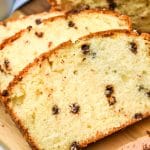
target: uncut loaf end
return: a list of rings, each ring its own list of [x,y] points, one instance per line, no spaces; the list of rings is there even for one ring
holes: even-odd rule
[[[108,9],[116,11],[120,13],[128,15],[132,18],[133,26],[136,29],[141,32],[146,32],[150,33],[150,0],[112,0],[56,0],[57,5],[54,7],[64,10],[69,11],[73,9],[73,11],[78,11],[84,9],[96,8],[101,9]],[[48,1],[51,3],[51,0]]]

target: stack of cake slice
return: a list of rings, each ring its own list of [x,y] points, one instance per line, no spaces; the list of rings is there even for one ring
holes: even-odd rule
[[[129,17],[107,10],[97,10],[84,10],[73,13],[56,12],[39,14],[26,17],[18,20],[5,23],[1,23],[0,29],[3,33],[0,42],[0,83],[1,101],[12,118],[32,148],[40,150],[78,150],[104,137],[113,133],[150,115],[150,35],[145,33],[141,34],[131,31],[131,23]]]

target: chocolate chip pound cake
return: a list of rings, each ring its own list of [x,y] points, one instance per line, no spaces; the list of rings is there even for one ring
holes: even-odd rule
[[[11,37],[12,36],[16,33],[23,29],[27,28],[29,26],[35,26],[40,24],[41,22],[42,24],[42,20],[61,15],[65,14],[62,12],[57,11],[55,12],[50,12],[52,13],[47,12],[36,14],[28,16],[27,16],[17,19],[14,20],[14,19],[10,21],[0,22],[0,44],[7,38]]]
[[[92,142],[94,142],[125,127],[146,117],[150,116],[150,35],[146,34],[138,35],[135,33],[130,33],[127,31],[107,31],[89,35],[78,40],[74,43],[69,41],[57,47],[57,48],[42,55],[24,69],[11,83],[5,93],[4,102],[7,109],[33,149],[56,150],[78,150]]]
[[[130,29],[130,21],[127,16],[119,15],[115,13],[108,11],[86,10],[76,14],[71,14],[64,16],[60,16],[47,20],[40,24],[36,27],[29,26],[28,29],[22,31],[18,33],[14,36],[4,41],[0,46],[0,92],[6,88],[15,75],[17,75],[26,65],[34,60],[38,56],[42,53],[57,46],[59,44],[66,41],[70,40],[74,41],[80,37],[94,32],[103,31],[111,29]]]
[[[57,4],[63,9],[61,10],[69,10],[73,9],[77,10],[93,8],[104,8],[114,10],[119,12],[123,14],[129,15],[132,19],[134,28],[141,32],[141,31],[150,33],[150,0],[112,0],[56,0]]]

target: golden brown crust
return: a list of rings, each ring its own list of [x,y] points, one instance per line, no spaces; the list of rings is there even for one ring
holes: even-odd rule
[[[29,69],[35,65],[42,63],[45,60],[52,55],[53,55],[57,54],[60,50],[64,48],[72,45],[72,44],[71,40],[60,45],[54,49],[41,55],[40,57],[35,59],[34,62],[29,64],[24,70],[20,72],[18,76],[16,76],[12,82],[9,85],[7,89],[11,94],[11,91],[15,85],[16,84],[25,76]],[[39,149],[38,146],[35,141],[30,135],[28,131],[17,117],[13,111],[9,106],[9,96],[7,97],[3,97],[3,102],[6,108],[6,109],[9,113],[13,119],[14,121],[18,126],[22,133],[25,137],[28,142],[33,149],[37,150]],[[86,39],[94,37],[100,37],[113,36],[119,34],[125,34],[128,36],[135,36],[133,37],[140,36],[135,32],[131,32],[127,30],[111,30],[109,31],[99,32],[91,34],[92,35],[85,36],[79,39],[87,40]],[[115,128],[111,130],[106,134],[97,133],[95,136],[96,137],[91,137],[91,138],[81,142],[80,143],[81,146],[84,147],[91,143],[103,138],[115,132],[132,124],[140,120],[132,119],[130,121],[123,125],[117,128]],[[148,114],[143,114],[143,118],[150,116],[150,113],[146,113]],[[141,37],[143,38],[147,38],[147,36],[149,37],[150,35],[146,35],[146,36],[142,34]]]
[[[86,147],[88,144],[93,143],[103,138],[105,138],[105,137],[110,135],[118,131],[120,131],[120,130],[125,128],[131,125],[140,121],[141,120],[150,116],[150,113],[145,113],[147,114],[144,114],[142,119],[132,119],[126,123],[119,127],[114,128],[110,130],[107,134],[103,134],[99,132],[97,132],[97,134],[95,136],[88,139],[84,141],[80,142],[81,147]]]
[[[16,125],[19,129],[20,131],[23,135],[26,140],[29,144],[33,150],[40,150],[40,149],[33,138],[34,137],[31,137],[28,131],[29,130],[25,128],[23,124],[17,117],[10,107],[8,106],[10,105],[5,104],[6,109],[8,113],[9,113]],[[89,144],[93,143],[99,140],[116,132],[122,129],[127,127],[128,126],[133,124],[141,120],[141,119],[131,119],[130,121],[125,124],[122,125],[122,126],[115,128],[114,128],[107,133],[108,134],[103,134],[99,132],[97,132],[97,134],[95,136],[88,139],[84,141],[81,141],[80,144],[81,147],[85,147]],[[143,114],[143,118],[142,119],[149,117],[150,115],[150,113],[146,113],[148,114]]]
[[[28,131],[29,130],[25,128],[23,124],[17,117],[11,108],[7,105],[5,105],[6,110],[9,114],[14,122],[15,122],[16,126],[17,126],[24,137],[26,139],[33,150],[39,150],[38,146],[36,144],[33,139],[30,135]]]
[[[5,46],[10,44],[16,40],[21,37],[21,36],[25,31],[27,29],[23,30],[20,31],[14,35],[8,38],[3,40],[3,41],[0,45],[0,50],[4,50],[3,49]]]
[[[39,15],[39,17],[46,14],[47,13],[49,12],[41,12],[43,13],[39,13],[27,16],[24,16],[20,18],[12,18],[8,20],[4,21],[0,21],[0,26],[6,26],[7,28],[7,23],[14,22],[19,20],[20,21],[28,18],[35,15]],[[55,13],[59,12],[62,12],[63,14],[63,11],[59,11],[55,9],[49,11],[52,13],[57,12]]]
[[[84,13],[91,14],[89,13],[94,13],[107,14],[109,15],[118,17],[119,19],[125,21],[127,26],[128,26],[130,31],[132,28],[132,23],[130,17],[126,16],[127,15],[122,15],[117,12],[112,11],[108,10],[91,9],[89,10],[83,10],[79,12],[73,13],[69,12],[62,16],[58,16],[50,18],[43,20],[44,23],[51,21],[57,20],[59,18],[64,18],[66,19],[73,16],[74,15],[76,15]]]
[[[7,27],[7,23],[10,22],[14,22],[19,20],[20,21],[25,19],[31,16],[32,16],[34,15],[30,15],[28,16],[24,16],[20,18],[12,18],[6,21],[2,21],[1,20],[0,25],[5,26],[5,23]],[[40,16],[45,14],[46,13],[48,12],[41,12],[43,13],[33,14],[35,15],[39,15]],[[53,12],[53,11],[52,10],[52,12]]]

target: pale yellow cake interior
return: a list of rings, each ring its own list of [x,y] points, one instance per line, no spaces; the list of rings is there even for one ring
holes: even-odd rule
[[[40,61],[28,70],[25,74],[22,80],[15,85],[10,93],[9,100],[9,106],[18,118],[28,130],[30,135],[34,140],[40,149],[51,150],[72,150],[71,146],[74,141],[81,145],[89,139],[94,139],[97,135],[97,138],[115,130],[116,128],[125,126],[131,122],[140,119],[145,115],[150,113],[150,60],[149,51],[150,43],[141,37],[131,36],[121,33],[113,36],[107,37],[95,37],[86,40],[76,41],[74,45],[70,45],[59,49],[58,52],[54,53],[48,58]],[[106,91],[106,87],[111,85],[113,88],[113,92],[110,98],[115,98],[114,102],[110,104],[107,95],[110,91]],[[72,113],[71,108],[72,104],[76,104],[80,107],[77,113]],[[57,114],[53,114],[52,110],[55,105],[59,109]],[[133,43],[137,45],[134,48],[138,51],[133,51]],[[84,46],[84,50],[80,48]],[[88,44],[89,49],[86,48]]]

